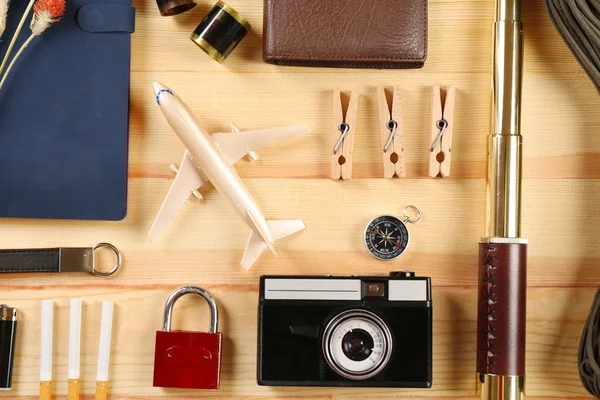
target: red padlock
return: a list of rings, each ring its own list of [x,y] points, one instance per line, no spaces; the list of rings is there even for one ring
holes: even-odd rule
[[[214,298],[203,288],[187,286],[175,290],[168,299],[165,305],[163,325],[163,330],[156,333],[156,338],[153,387],[203,389],[219,389],[222,340],[222,334],[217,332],[218,328],[218,309]],[[181,297],[190,293],[202,296],[209,304],[211,315],[210,332],[171,331],[172,313],[175,302]]]

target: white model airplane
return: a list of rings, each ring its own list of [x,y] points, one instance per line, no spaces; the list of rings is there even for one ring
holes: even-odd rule
[[[233,164],[245,156],[254,160],[258,159],[254,151],[266,146],[271,145],[310,131],[306,125],[299,125],[252,131],[242,132],[208,134],[185,103],[168,88],[160,83],[154,83],[156,100],[167,121],[187,148],[173,183],[149,232],[150,241],[154,243],[161,236],[180,208],[191,194],[201,199],[197,189],[208,181],[228,200],[252,231],[241,264],[247,271],[263,252],[268,248],[276,255],[274,241],[304,229],[304,223],[299,220],[266,220],[256,202],[238,175]]]

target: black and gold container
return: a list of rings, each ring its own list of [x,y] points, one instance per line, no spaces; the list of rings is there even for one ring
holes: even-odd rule
[[[218,1],[210,12],[198,26],[189,38],[212,58],[222,64],[245,36],[251,27],[246,20],[236,11],[223,1]]]
[[[196,2],[193,0],[156,0],[160,12],[162,16],[172,16],[180,14],[189,10],[196,6]]]

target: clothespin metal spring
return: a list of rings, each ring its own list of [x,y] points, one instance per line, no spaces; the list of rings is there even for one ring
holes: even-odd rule
[[[433,152],[436,146],[441,139],[444,133],[444,132],[448,126],[448,122],[444,119],[442,119],[437,121],[436,125],[439,130],[440,128],[440,132],[430,148],[430,152]]]
[[[389,120],[386,125],[387,129],[390,130],[390,134],[388,139],[384,147],[383,152],[386,153],[394,138],[398,124],[397,122],[393,120]]]
[[[340,131],[341,135],[336,144],[333,150],[333,154],[335,155],[336,154],[344,139],[350,128],[350,127],[347,123],[343,122],[339,124],[338,129]]]

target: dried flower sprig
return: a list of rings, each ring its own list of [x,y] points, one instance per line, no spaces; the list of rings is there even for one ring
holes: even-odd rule
[[[1,38],[6,28],[7,16],[10,2],[8,1],[10,0],[0,0],[0,36]]]
[[[31,34],[27,40],[22,45],[12,60],[0,82],[0,91],[3,86],[12,68],[19,57],[25,49],[31,42],[34,38],[40,35],[50,27],[54,23],[58,22],[64,13],[66,8],[65,0],[38,0],[34,7],[34,11],[30,26]]]
[[[35,3],[35,0],[30,0],[25,11],[24,12],[18,25],[16,30],[13,35],[9,45],[4,56],[1,64],[0,65],[0,74],[2,74],[16,42],[24,25],[29,14]]]
[[[39,36],[54,23],[59,21],[65,11],[65,0],[38,0],[34,7],[34,13],[30,27],[32,32],[32,36]]]

